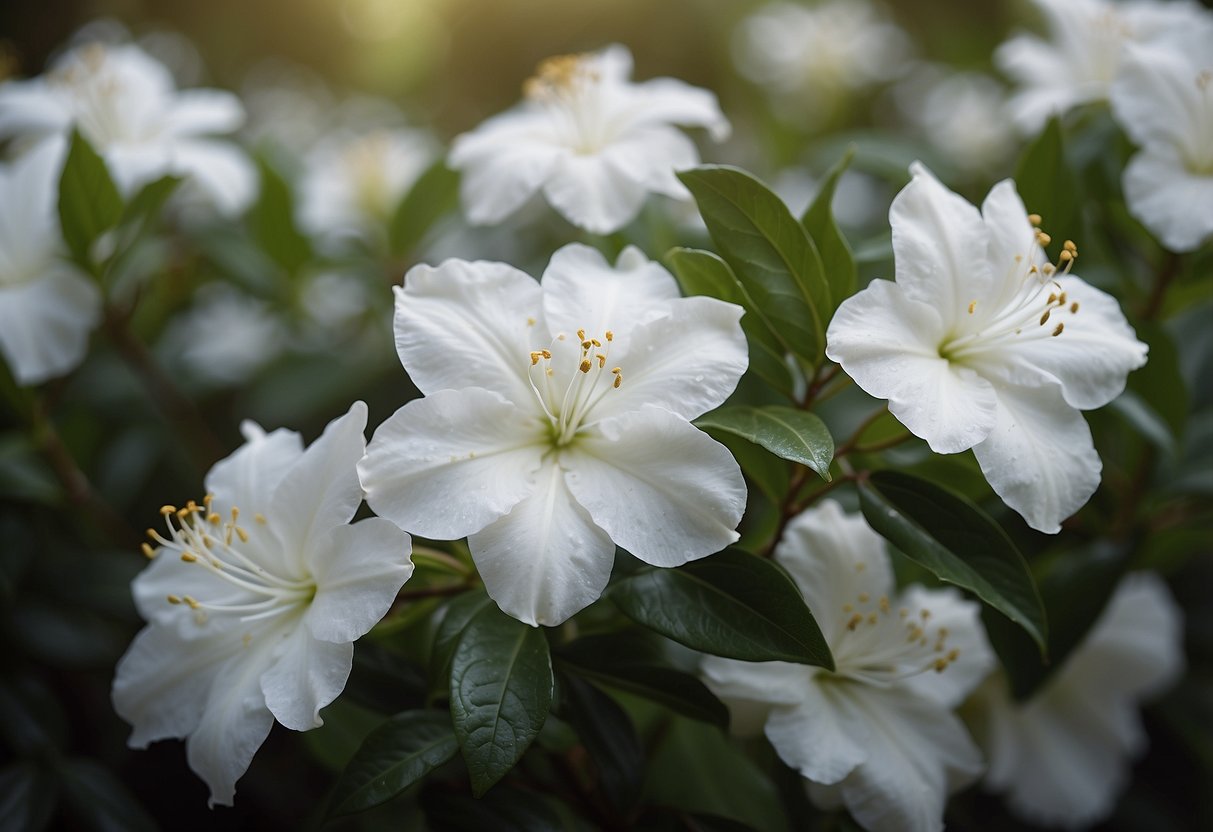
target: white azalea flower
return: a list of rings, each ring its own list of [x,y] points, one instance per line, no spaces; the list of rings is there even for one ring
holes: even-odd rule
[[[925,66],[896,90],[899,108],[906,118],[949,163],[965,174],[974,176],[1003,166],[1016,149],[1016,137],[1005,126],[1002,115],[1006,102],[1006,91],[1000,82],[984,74],[972,72],[951,72],[938,67]]]
[[[0,166],[0,352],[19,385],[33,385],[63,374],[80,364],[87,350],[89,334],[99,321],[102,300],[96,286],[60,255],[62,247],[57,209],[58,183],[64,156],[64,144],[53,141],[9,164]]]
[[[1068,240],[1061,256],[1063,269],[1046,263],[1041,246],[1049,239],[1036,227],[1041,218],[1028,215],[1010,179],[994,186],[979,211],[915,163],[912,180],[895,199],[890,210],[897,281],[876,280],[841,305],[827,330],[827,353],[869,394],[889,401],[889,411],[937,453],[955,453],[972,448],[989,483],[1004,501],[1041,532],[1056,533],[1062,520],[1079,509],[1099,485],[1101,465],[1081,410],[1102,407],[1122,392],[1128,372],[1145,364],[1147,347],[1137,340],[1114,299],[1067,272],[1078,252]]]
[[[1183,670],[1181,613],[1162,580],[1150,572],[1126,576],[1091,631],[1040,691],[1025,703],[1012,702],[1004,677],[998,673],[984,685],[974,703],[979,713],[977,735],[991,762],[985,783],[994,790],[1004,793],[1011,809],[1033,823],[1074,828],[1092,826],[1112,813],[1118,795],[1129,779],[1130,760],[1144,751],[1147,741],[1138,716],[1138,702],[1161,692],[1173,683]]]
[[[212,803],[231,805],[236,784],[276,720],[292,730],[307,730],[323,724],[318,712],[341,693],[351,668],[353,641],[368,631],[387,611],[412,570],[409,536],[387,521],[376,517],[349,524],[363,498],[354,467],[365,449],[366,406],[358,401],[305,451],[298,434],[282,429],[267,434],[249,421],[242,426],[247,444],[213,467],[205,480],[208,493],[201,506],[191,500],[184,508],[164,507],[166,532],[149,531],[158,546],[144,546],[154,561],[132,584],[136,605],[148,623],[119,662],[112,695],[116,711],[134,727],[128,744],[138,749],[166,737],[186,737],[189,766],[209,784]]]
[[[51,136],[64,136],[75,126],[105,160],[120,190],[128,196],[143,185],[167,174],[184,176],[220,210],[233,215],[247,206],[256,191],[256,175],[249,161],[236,146],[208,137],[237,130],[245,115],[237,97],[228,92],[211,89],[176,90],[169,70],[135,46],[92,43],[65,52],[45,75],[33,79],[0,83],[0,136],[36,142]]]
[[[859,515],[846,515],[836,502],[828,500],[793,519],[776,551],[776,560],[787,569],[803,593],[834,656],[836,671],[785,662],[750,663],[715,657],[706,658],[701,668],[708,686],[729,706],[735,733],[764,732],[782,760],[806,778],[809,796],[824,809],[844,805],[860,825],[871,830],[940,830],[947,794],[975,779],[982,770],[981,755],[952,709],[985,677],[994,661],[979,623],[979,607],[954,591],[911,587],[897,596],[885,543]]]
[[[633,61],[627,48],[615,44],[598,53],[556,57],[545,61],[524,87],[526,99],[520,106],[487,120],[473,131],[457,137],[447,162],[463,173],[461,192],[465,213],[472,224],[495,224],[516,211],[540,189],[549,203],[574,225],[599,234],[615,232],[636,217],[650,191],[685,200],[691,197],[674,173],[699,163],[696,146],[673,125],[707,128],[714,139],[723,140],[731,130],[712,93],[671,78],[660,78],[637,84],[629,82]]]
[[[1022,133],[1028,135],[1038,132],[1051,115],[1061,114],[1078,105],[1106,99],[1129,43],[1160,42],[1193,26],[1207,26],[1207,13],[1192,3],[1143,0],[1136,2],[1114,2],[1110,0],[1033,0],[1045,18],[1049,39],[1021,33],[1001,45],[993,56],[1002,71],[1022,86],[1009,103],[1009,113]]]
[[[281,353],[286,345],[287,333],[283,322],[268,304],[224,283],[207,283],[195,293],[195,304],[171,322],[158,345],[158,350],[168,365],[177,368],[187,377],[207,385],[222,386],[239,384],[252,376]]]
[[[398,129],[378,129],[354,136],[334,137],[320,143],[305,159],[305,173],[301,184],[299,215],[301,225],[312,234],[325,238],[333,238],[382,234],[398,204],[419,176],[437,157],[431,140],[422,130]]]
[[[1130,137],[1143,149],[1129,162],[1122,181],[1129,210],[1170,249],[1177,251],[1193,251],[1213,233],[1213,13],[1204,27],[1196,26],[1162,43],[1127,46],[1120,74],[1112,86],[1111,98],[1114,114]]]
[[[768,4],[745,20],[737,31],[733,51],[741,74],[771,91],[782,114],[792,120],[814,122],[828,118],[834,107],[851,95],[894,78],[903,71],[911,51],[908,36],[876,6],[863,0],[835,0],[810,7],[788,3]]]
[[[465,536],[489,595],[507,613],[529,624],[557,625],[599,597],[611,573],[616,543],[653,566],[674,566],[716,552],[734,541],[747,496],[740,470],[727,450],[687,421],[721,404],[735,387],[748,362],[738,306],[705,297],[680,298],[674,278],[634,248],[626,249],[613,269],[594,248],[570,244],[555,253],[540,284],[506,264],[455,260],[411,269],[396,294],[395,338],[400,359],[424,397],[408,403],[379,427],[358,470],[371,508],[404,528],[429,538],[452,539]]]

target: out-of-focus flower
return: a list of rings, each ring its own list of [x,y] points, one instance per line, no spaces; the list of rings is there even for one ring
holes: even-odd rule
[[[964,175],[977,176],[998,168],[1010,158],[1017,146],[1016,136],[1006,128],[1003,117],[1007,97],[1003,85],[989,76],[973,72],[950,72],[926,65],[896,89],[896,102],[904,116],[938,152],[940,156]]]
[[[133,44],[105,45],[96,42],[76,47],[61,56],[46,74],[29,80],[0,83],[0,135],[28,143],[68,133],[75,125],[105,160],[119,188],[128,196],[142,185],[168,174],[187,177],[197,191],[223,213],[236,214],[249,204],[256,191],[256,174],[240,148],[210,137],[236,130],[245,118],[240,102],[232,93],[213,89],[177,90],[168,70]]]
[[[1114,2],[1110,0],[1032,0],[1045,18],[1049,39],[1027,34],[1017,35],[1000,46],[994,56],[999,68],[1022,87],[1009,101],[1009,113],[1022,133],[1029,135],[1037,133],[1051,115],[1060,114],[1082,104],[1106,99],[1125,53],[1125,44],[1159,42],[1190,28],[1207,26],[1208,12],[1192,3],[1139,0],[1135,2]]]
[[[842,304],[827,329],[827,353],[869,394],[887,400],[890,412],[937,453],[955,453],[972,448],[987,480],[1004,501],[1041,532],[1056,533],[1062,520],[1082,506],[1098,486],[1102,467],[1081,410],[1103,406],[1122,392],[1128,372],[1145,364],[1147,347],[1136,339],[1115,299],[1068,273],[1078,250],[1067,240],[1057,268],[1046,261],[1042,247],[1049,242],[1037,216],[1028,216],[1011,180],[1001,182],[990,191],[980,210],[945,187],[922,165],[914,164],[912,182],[896,197],[890,211],[897,281],[877,280]]]
[[[354,467],[365,449],[366,406],[358,401],[305,451],[298,434],[281,429],[268,434],[249,421],[241,426],[248,442],[209,471],[204,502],[162,509],[167,528],[163,533],[148,530],[156,543],[144,546],[153,563],[134,581],[133,592],[139,612],[148,622],[119,662],[112,695],[116,711],[134,727],[128,744],[139,749],[161,738],[185,737],[190,767],[209,784],[211,804],[231,804],[237,782],[276,720],[295,731],[321,726],[320,710],[340,695],[351,668],[354,641],[384,616],[412,569],[409,536],[387,521],[376,517],[349,524],[363,498]]]
[[[354,275],[335,272],[323,272],[307,279],[301,290],[300,301],[309,318],[322,329],[330,331],[340,330],[351,325],[370,308],[370,299],[366,283]]]
[[[525,101],[517,107],[494,117],[455,139],[448,163],[463,173],[461,192],[465,213],[472,224],[495,224],[519,209],[540,190],[550,204],[574,225],[599,234],[615,232],[636,217],[650,191],[683,200],[691,197],[674,172],[699,163],[697,148],[675,125],[707,128],[714,139],[722,140],[731,129],[712,93],[671,78],[659,78],[640,83],[631,83],[632,57],[626,48],[615,44],[598,53],[562,56],[546,60],[524,87]]]
[[[1104,612],[1084,640],[1039,691],[1024,703],[1013,703],[1001,672],[990,678],[972,702],[976,734],[989,759],[987,786],[1005,794],[1010,808],[1034,823],[1075,828],[1090,826],[1109,816],[1129,774],[1129,761],[1146,749],[1146,739],[1138,714],[1138,702],[1165,690],[1183,670],[1181,613],[1162,580],[1152,573],[1137,573],[1123,579]]]
[[[300,192],[299,218],[302,226],[321,239],[334,239],[353,236],[370,237],[383,234],[398,204],[418,177],[437,158],[434,143],[424,131],[398,128],[373,130],[359,135],[335,136],[321,142],[306,157]]]
[[[1194,27],[1164,42],[1128,45],[1118,78],[1112,85],[1111,98],[1114,114],[1130,136],[1142,150],[1130,160],[1122,181],[1129,211],[1173,251],[1192,251],[1213,233],[1213,14],[1209,14],[1206,25]]]
[[[196,291],[194,305],[170,324],[159,345],[159,350],[170,365],[175,365],[189,378],[208,384],[221,386],[241,383],[275,358],[285,346],[286,330],[281,320],[267,304],[227,284],[210,283]]]
[[[529,624],[557,625],[598,598],[610,577],[616,543],[655,566],[675,566],[715,552],[734,541],[747,496],[740,470],[728,451],[688,421],[722,403],[735,387],[749,360],[737,306],[705,297],[681,298],[672,276],[634,248],[626,249],[612,268],[594,248],[573,244],[555,252],[540,284],[507,264],[453,260],[410,270],[396,294],[395,342],[402,362],[424,397],[407,404],[379,427],[358,470],[371,508],[404,528],[434,539],[465,537],[489,595],[507,613]]]
[[[87,350],[89,333],[97,325],[102,301],[97,287],[61,256],[62,246],[57,209],[58,183],[64,157],[64,144],[58,141],[46,143],[12,163],[0,166],[0,351],[19,385],[37,384],[69,371],[81,362]]]
[[[834,0],[810,7],[783,2],[766,6],[742,22],[734,42],[734,56],[742,75],[770,90],[781,113],[793,121],[813,123],[826,120],[840,102],[857,92],[892,79],[902,72],[912,49],[904,31],[866,0]]]
[[[806,778],[809,796],[824,809],[843,805],[867,830],[940,830],[947,794],[976,778],[982,770],[981,755],[953,710],[985,676],[993,663],[975,603],[963,600],[955,590],[929,590],[913,586],[897,596],[884,541],[858,515],[846,515],[838,504],[828,499],[794,519],[776,550],[776,560],[790,572],[813,611],[835,660],[835,671],[784,662],[750,663],[715,657],[706,658],[701,669],[709,687],[729,705],[736,734],[764,732],[782,760]]]

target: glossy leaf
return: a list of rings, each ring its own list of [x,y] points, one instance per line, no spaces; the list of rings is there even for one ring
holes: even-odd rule
[[[76,260],[87,264],[90,259],[90,247],[99,236],[115,226],[123,215],[123,201],[103,160],[80,133],[73,130],[70,146],[60,179],[58,210],[64,239]]]
[[[588,682],[575,676],[563,674],[560,683],[562,701],[560,715],[571,724],[597,769],[599,785],[614,807],[624,813],[637,803],[645,769],[645,754],[630,717],[611,697]]]
[[[816,244],[821,257],[825,278],[830,288],[830,314],[844,300],[855,293],[857,285],[857,268],[851,247],[839,228],[834,215],[832,205],[838,183],[855,156],[855,148],[851,147],[827,174],[816,196],[800,220]]]
[[[809,467],[826,481],[832,479],[829,470],[834,454],[834,443],[828,429],[820,418],[811,413],[784,406],[753,407],[749,406],[726,406],[700,417],[695,423],[699,427],[728,431],[761,446],[777,456]]]
[[[426,775],[453,758],[459,749],[449,714],[441,711],[409,711],[390,718],[368,736],[349,763],[335,786],[329,812],[329,817],[349,814],[367,809],[385,802],[419,781]]]
[[[895,471],[878,471],[860,486],[860,507],[871,526],[912,560],[921,565],[942,580],[968,590],[1015,622],[1031,636],[1043,655],[1047,648],[1046,616],[1037,587],[1021,554],[1000,526],[970,501],[929,481]]]
[[[430,672],[437,685],[446,688],[449,677],[451,659],[464,631],[473,618],[493,603],[483,591],[470,591],[456,597],[446,604],[442,619],[438,625],[430,653]]]
[[[451,713],[457,738],[470,775],[474,795],[481,796],[505,775],[523,755],[543,726],[551,706],[554,682],[547,641],[541,629],[533,628],[505,615],[493,604],[475,614],[465,629],[452,657],[450,687]]]
[[[312,257],[310,242],[297,227],[294,215],[294,200],[290,185],[265,159],[258,159],[257,163],[260,174],[260,190],[258,199],[250,211],[248,220],[255,239],[263,251],[274,261],[289,273],[294,274]]]
[[[650,569],[620,581],[606,595],[630,618],[664,636],[705,653],[749,661],[784,661],[816,665],[833,669],[833,658],[816,622],[791,578],[772,562],[739,550],[731,549],[674,569]]]
[[[1050,248],[1056,252],[1065,238],[1077,238],[1081,228],[1079,183],[1066,159],[1061,123],[1055,116],[1048,123],[1041,134],[1025,151],[1018,164],[1015,175],[1016,187],[1028,211],[1042,216],[1042,227],[1054,238]]]

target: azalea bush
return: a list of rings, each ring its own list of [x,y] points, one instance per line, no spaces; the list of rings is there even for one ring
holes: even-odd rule
[[[562,13],[452,1],[444,6],[345,3],[339,19],[368,62],[413,44],[418,63],[361,74],[223,46],[186,15],[173,33],[139,19],[95,21],[40,48],[41,29],[19,30],[0,78],[0,517],[6,656],[0,676],[0,827],[18,829],[272,828],[825,830],[1202,828],[1213,814],[1211,563],[1213,532],[1213,10],[1186,1],[1042,0],[959,12],[949,3],[603,4],[587,11],[611,36],[561,25]],[[531,74],[502,56],[515,29]]]

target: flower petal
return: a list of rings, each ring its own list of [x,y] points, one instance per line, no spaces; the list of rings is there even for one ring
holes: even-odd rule
[[[1021,88],[1009,99],[1007,109],[1021,136],[1031,136],[1039,133],[1051,115],[1064,112],[1084,100],[1102,95],[1102,91],[1088,86],[1084,87],[1074,75],[1074,71],[1062,55],[1062,51],[1048,42],[1031,35],[1019,35],[1003,43],[994,51],[994,61],[1001,71],[1019,82]]]
[[[624,227],[638,215],[648,193],[648,188],[620,174],[602,155],[579,155],[569,154],[561,158],[543,187],[544,196],[569,222],[594,234],[610,234]]]
[[[924,698],[949,708],[956,708],[987,677],[996,664],[995,656],[986,639],[980,616],[981,607],[976,603],[965,599],[960,592],[952,588],[927,589],[914,584],[901,594],[898,603],[912,610],[930,610],[930,622],[936,629],[947,628],[946,644],[949,651],[957,650],[957,657],[941,672],[928,671],[908,678],[902,684]]]
[[[389,521],[381,518],[368,518],[352,525],[336,527],[319,545],[314,546],[310,567],[316,583],[316,592],[307,614],[307,625],[314,638],[332,642],[352,642],[366,633],[388,612],[399,590],[413,572],[410,537]]]
[[[442,390],[408,403],[379,426],[357,470],[369,504],[375,512],[407,530],[433,539],[456,539],[479,530],[504,515],[535,490],[534,477],[546,448],[546,427],[529,411],[522,411],[496,393],[476,388],[460,390]]]
[[[1060,522],[1081,508],[1099,485],[1102,464],[1094,448],[1089,428],[1080,413],[1065,403],[1059,386],[1054,384],[1032,387],[1004,384],[996,387],[998,403],[997,423],[986,439],[974,447],[976,457],[987,480],[1007,505],[1019,513],[1032,528],[1051,534],[1060,531]]]
[[[926,440],[936,453],[955,453],[968,448],[985,439],[995,422],[995,395],[989,382],[967,367],[951,363],[939,355],[938,346],[942,341],[943,325],[935,308],[911,299],[899,283],[879,279],[841,304],[827,331],[827,356],[840,363],[853,380],[870,395],[889,400],[889,410],[914,434]]]
[[[89,335],[100,319],[101,296],[94,284],[60,264],[52,262],[46,266],[53,272],[21,284],[0,288],[0,351],[18,383],[23,386],[37,384],[69,372],[83,360],[88,350]]]
[[[672,275],[658,263],[647,259],[639,249],[630,246],[622,252],[613,268],[595,248],[574,242],[556,251],[543,274],[542,283],[544,316],[551,334],[574,333],[583,328],[589,336],[601,339],[607,330],[622,338],[637,324],[665,314],[668,301],[680,298],[678,287]]]
[[[261,677],[260,684],[266,706],[279,722],[292,730],[304,731],[323,725],[319,711],[334,700],[343,690],[352,667],[353,643],[348,641],[337,643],[316,639],[301,621],[290,634],[276,643],[271,663]]]
[[[395,288],[395,338],[397,351],[414,384],[427,396],[439,390],[479,387],[501,393],[517,404],[533,397],[526,377],[530,352],[546,333],[542,325],[542,302],[540,286],[530,276],[506,264],[449,259],[435,267],[420,264],[406,274],[403,288]]]
[[[864,690],[864,686],[830,678],[825,674],[817,674],[804,686],[798,703],[793,706],[779,706],[773,709],[765,727],[765,734],[782,760],[810,780],[827,785],[839,782],[870,758],[870,754],[884,752],[869,722],[856,706],[855,701]]]
[[[585,435],[563,453],[561,463],[568,469],[567,484],[578,501],[615,542],[643,561],[658,566],[675,566],[716,552],[739,539],[735,530],[746,505],[746,487],[739,468],[727,449],[681,418],[661,408],[647,404],[639,410],[599,422],[596,432]]]
[[[676,176],[676,172],[699,165],[699,154],[693,142],[677,128],[661,125],[634,128],[602,148],[601,157],[616,174],[643,186],[649,191],[660,193],[675,199],[691,201],[690,192]]]
[[[551,175],[559,161],[571,151],[551,143],[544,136],[552,130],[551,120],[545,113],[523,106],[489,119],[472,132],[456,137],[447,160],[451,167],[462,172],[460,191],[464,213],[472,225],[492,225],[500,222],[523,206]]]
[[[53,134],[66,133],[74,119],[68,99],[50,88],[43,77],[20,81],[8,81],[0,84],[0,138],[17,138],[28,137],[39,138]]]
[[[178,140],[171,146],[172,170],[159,170],[156,174],[174,173],[186,176],[223,215],[236,216],[251,204],[258,191],[257,176],[255,169],[245,153],[233,143],[200,139]]]
[[[216,89],[192,89],[176,92],[168,112],[164,114],[166,127],[171,134],[180,137],[198,135],[230,133],[240,128],[245,120],[245,111],[238,97],[228,91]]]
[[[689,127],[702,127],[707,129],[712,139],[718,142],[727,139],[731,131],[731,125],[721,110],[717,97],[708,90],[692,86],[674,78],[656,78],[634,85],[629,91],[628,101],[630,116],[634,124],[674,124]]]
[[[608,581],[614,560],[614,545],[606,533],[596,526],[584,509],[574,501],[565,482],[565,473],[558,465],[550,463],[535,476],[535,491],[514,506],[510,513],[469,537],[468,544],[487,592],[503,611],[529,625],[558,625],[599,598]]]
[[[1195,155],[1201,152],[1198,141],[1209,142],[1208,123],[1202,123],[1202,116],[1209,104],[1209,92],[1197,80],[1202,70],[1207,69],[1208,43],[1213,34],[1213,18],[1206,13],[1202,17],[1188,22],[1182,30],[1170,33],[1166,39],[1143,43],[1127,42],[1116,78],[1110,88],[1110,100],[1116,119],[1135,143],[1149,147],[1156,143],[1189,150]]]
[[[1192,174],[1173,148],[1165,146],[1148,147],[1130,160],[1123,175],[1123,188],[1130,213],[1151,231],[1167,249],[1178,252],[1192,251],[1213,233],[1213,175]]]
[[[985,256],[988,244],[986,228],[976,207],[944,186],[923,164],[917,162],[911,165],[912,180],[894,199],[890,209],[897,284],[906,296],[937,309],[945,327],[960,319],[972,299],[986,294],[993,279]]]
[[[700,665],[700,674],[711,691],[728,706],[730,717],[730,733],[739,736],[756,736],[761,733],[772,709],[777,706],[792,706],[800,703],[815,671],[807,666],[782,662],[747,662],[706,655]]]

